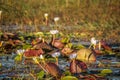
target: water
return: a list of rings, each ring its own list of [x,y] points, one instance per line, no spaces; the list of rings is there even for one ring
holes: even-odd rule
[[[33,71],[38,72],[40,71],[39,67],[37,65],[33,64],[22,64],[22,62],[20,62],[16,63],[14,60],[12,55],[2,55],[4,56],[0,56],[0,62],[2,65],[2,67],[0,69],[0,80],[6,78],[9,80],[14,77],[21,78],[19,77],[24,78],[31,77],[31,75],[29,73]],[[98,57],[97,58],[98,62],[95,63],[89,66],[89,71],[94,74],[94,73],[96,74],[100,73],[101,70],[106,69],[111,69],[113,71],[111,75],[106,76],[106,78],[108,78],[110,80],[120,80],[120,63],[116,57],[114,56],[100,56]],[[64,72],[66,69],[66,67],[69,67],[70,63],[66,60],[62,58],[59,58],[59,64],[60,70],[61,68]],[[98,67],[95,66],[99,63],[99,60],[103,65],[104,63],[104,66]]]

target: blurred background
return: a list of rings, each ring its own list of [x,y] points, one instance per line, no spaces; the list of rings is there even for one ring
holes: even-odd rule
[[[60,19],[58,23],[59,29],[63,31],[64,32],[70,33],[73,32],[82,36],[86,37],[86,38],[94,36],[103,38],[107,39],[111,39],[116,42],[116,41],[119,42],[120,30],[120,17],[119,19],[120,11],[120,0],[0,0],[0,11],[2,11],[0,17],[0,19],[1,31],[6,32],[13,32],[17,30],[24,31],[28,30],[28,32],[31,31],[45,31],[51,27],[52,26],[54,26],[54,20],[53,22],[54,17],[59,17]],[[49,13],[48,14],[49,25],[45,26],[44,15],[45,13]]]

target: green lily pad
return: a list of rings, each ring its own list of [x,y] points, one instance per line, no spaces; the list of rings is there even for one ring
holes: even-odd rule
[[[78,45],[74,44],[73,47],[75,49],[81,49],[86,47],[81,44]]]
[[[64,76],[66,77],[62,77],[61,80],[77,80],[79,79],[73,76]]]
[[[70,40],[70,38],[68,37],[64,38],[61,40],[61,42],[66,43],[68,43]]]
[[[71,43],[69,43],[65,45],[65,47],[70,48],[72,48],[73,44]]]
[[[13,59],[16,61],[21,61],[22,59],[22,55],[18,55]]]
[[[39,71],[41,72],[37,73],[37,77],[38,79],[42,79],[44,77],[45,73],[44,71]]]
[[[32,47],[31,46],[30,44],[25,44],[24,46],[23,44],[23,49],[27,49]]]
[[[106,76],[107,74],[111,74],[112,72],[112,70],[110,69],[103,69],[100,73],[101,76]]]
[[[64,72],[65,76],[71,76],[71,72],[68,70]]]

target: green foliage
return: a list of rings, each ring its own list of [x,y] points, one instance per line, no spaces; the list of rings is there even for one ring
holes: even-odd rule
[[[76,77],[72,76],[64,76],[66,77],[62,77],[61,80],[78,80]]]
[[[31,45],[29,44],[25,44],[24,46],[23,44],[23,49],[27,49],[31,48]]]
[[[37,76],[38,80],[42,80],[45,74],[45,72],[43,71],[39,71],[41,72],[37,73]]]
[[[16,61],[21,61],[22,59],[22,55],[18,55],[13,59]]]
[[[102,71],[101,69],[100,75],[102,76],[106,76],[107,74],[111,74],[113,71],[110,69],[103,69]]]
[[[51,57],[49,58],[47,58],[46,61],[51,62],[56,62],[55,58]]]
[[[66,43],[67,43],[71,40],[70,39],[69,37],[64,37],[66,38],[62,38],[61,42]]]
[[[67,43],[65,46],[65,47],[70,48],[72,48],[73,44],[71,43]]]
[[[22,36],[18,37],[20,38],[20,40],[24,41],[24,37]]]
[[[43,1],[39,0],[32,0],[29,1],[27,0],[14,1],[8,0],[5,1],[0,1],[0,10],[2,10],[4,14],[3,13],[4,20],[9,19],[9,20],[11,19],[15,21],[15,20],[19,22],[21,20],[25,22],[25,24],[27,20],[28,22],[26,23],[29,23],[30,20],[32,23],[33,24],[34,22],[31,21],[33,21],[36,19],[40,21],[42,23],[43,16],[46,12],[50,14],[50,17],[48,18],[53,18],[55,16],[61,16],[62,21],[74,24],[78,23],[79,24],[85,23],[88,22],[94,23],[92,22],[103,23],[111,21],[113,22],[115,23],[116,22],[111,20],[113,20],[117,19],[118,21],[117,17],[119,14],[119,10],[116,9],[119,9],[119,0],[114,1],[108,0],[107,1],[95,0],[88,1],[84,0],[68,0],[68,2],[64,1],[57,0],[47,0]],[[113,15],[112,13],[115,9],[117,11],[113,13]],[[113,7],[112,9],[110,8]],[[111,17],[111,13],[112,15]]]
[[[0,36],[4,33],[0,32]]]
[[[37,32],[33,35],[40,37],[43,37],[44,35],[44,33],[42,32]]]
[[[65,77],[66,76],[71,76],[71,72],[67,70],[64,72]]]
[[[81,49],[86,47],[81,44],[74,44],[73,47],[75,49]]]

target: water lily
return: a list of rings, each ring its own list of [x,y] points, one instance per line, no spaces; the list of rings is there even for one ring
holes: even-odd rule
[[[35,57],[32,59],[36,62],[34,63],[38,63],[39,65],[39,63],[36,57]]]
[[[74,54],[70,54],[69,57],[71,59],[75,59],[77,55],[76,53],[72,53]]]
[[[91,41],[91,43],[95,45],[96,45],[97,41],[94,36],[93,38],[92,36]]]
[[[45,24],[48,25],[48,13],[46,13],[44,14],[45,20]]]
[[[42,64],[46,64],[45,60],[42,54],[41,56],[40,54],[39,58],[42,60],[40,61],[44,63]]]
[[[42,37],[37,38],[40,40],[42,40]]]
[[[56,57],[60,56],[61,53],[60,52],[56,52],[52,54],[52,57]]]
[[[19,49],[18,51],[17,49],[17,54],[20,55],[21,55],[26,51],[23,49]]]
[[[60,52],[56,52],[52,54],[52,57],[54,57],[56,61],[56,65],[58,65],[58,55],[59,57],[61,53]]]
[[[95,48],[95,47],[98,42],[99,41],[94,38],[96,37],[92,37],[91,40],[91,44],[89,48],[93,45],[94,50]]]
[[[45,12],[44,17],[48,17],[48,13],[46,13]]]
[[[54,20],[55,22],[59,21],[60,18],[59,17],[55,17]]]
[[[40,59],[44,59],[43,55],[40,55],[39,57]]]
[[[56,34],[60,32],[57,30],[50,30],[51,35],[52,34]]]

